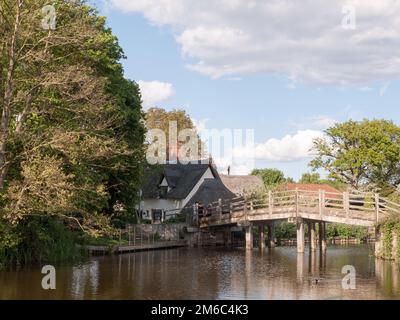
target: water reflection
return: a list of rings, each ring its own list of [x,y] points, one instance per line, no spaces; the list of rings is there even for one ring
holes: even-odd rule
[[[319,251],[297,255],[296,248],[286,247],[267,249],[263,252],[219,249],[187,249],[147,252],[109,257],[97,257],[81,265],[57,267],[57,290],[50,292],[42,290],[40,285],[42,276],[39,267],[17,271],[8,271],[0,272],[0,299],[7,299],[230,299],[400,299],[399,268],[397,264],[376,260],[371,254],[372,248],[365,246],[329,247],[328,253],[321,255]],[[347,291],[342,289],[341,282],[344,276],[341,271],[344,265],[354,265],[357,271],[357,290]]]
[[[85,292],[89,292],[97,296],[99,281],[99,261],[94,260],[86,264],[78,266],[72,268],[71,293],[75,298],[79,299],[83,299],[85,296]]]
[[[304,277],[304,263],[305,255],[302,253],[298,253],[297,256],[297,280],[299,284],[303,283]]]
[[[400,299],[400,290],[399,275],[400,269],[398,264],[394,262],[389,263],[382,260],[376,260],[375,265],[375,274],[377,275],[378,283],[378,289],[383,291],[386,296],[391,299]]]

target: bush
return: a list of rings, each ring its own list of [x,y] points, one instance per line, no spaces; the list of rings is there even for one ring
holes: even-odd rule
[[[278,240],[285,239],[292,239],[296,238],[297,235],[296,230],[296,225],[292,223],[284,222],[277,226],[276,225],[275,232],[275,236]]]
[[[353,238],[361,240],[366,238],[367,236],[368,238],[368,228],[362,227],[351,226],[342,224],[327,224],[327,238],[330,239],[337,237],[339,237],[345,239],[349,239]]]
[[[368,228],[351,226],[340,224],[327,224],[326,236],[329,240],[335,237],[339,237],[345,239],[355,238],[360,240],[365,239],[368,235]],[[283,222],[278,226],[276,226],[275,231],[275,235],[278,240],[283,239],[295,239],[297,235],[296,234],[296,225],[292,223]],[[305,234],[307,237],[307,228]]]
[[[112,226],[118,229],[123,229],[125,228],[127,224],[136,224],[137,222],[137,218],[135,214],[123,213],[123,214],[113,217],[111,221]]]
[[[26,219],[13,228],[1,221],[0,226],[0,265],[4,267],[8,265],[24,265],[30,263],[55,262],[72,261],[84,258],[84,253],[77,245],[79,241],[77,232],[70,231],[65,224],[53,218],[43,217],[33,217]]]
[[[400,256],[400,219],[397,217],[390,217],[379,225],[380,231],[382,232],[383,238],[383,257],[384,257],[388,259],[392,259],[399,258]],[[394,232],[398,235],[397,238],[397,248],[396,257],[392,257],[393,245],[393,232]]]

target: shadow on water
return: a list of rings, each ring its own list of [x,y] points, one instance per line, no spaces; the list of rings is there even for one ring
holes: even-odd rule
[[[0,299],[161,299],[328,299],[400,299],[399,282],[399,268],[396,264],[375,259],[372,254],[372,249],[366,245],[330,246],[326,255],[318,251],[298,255],[294,247],[281,247],[261,252],[256,250],[252,251],[220,249],[182,249],[146,252],[116,256],[94,257],[84,264],[57,267],[57,289],[53,291],[44,291],[41,287],[42,276],[38,267],[16,271],[0,271]],[[347,265],[354,266],[357,272],[356,279],[356,290],[343,290],[342,285],[342,268]]]

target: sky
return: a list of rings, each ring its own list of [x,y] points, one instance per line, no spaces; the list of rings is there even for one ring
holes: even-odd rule
[[[340,0],[334,1],[312,0],[92,0],[116,35],[127,57],[123,62],[126,77],[138,82],[141,89],[145,109],[156,106],[170,110],[177,108],[186,110],[201,130],[210,129],[242,129],[244,137],[248,128],[254,132],[254,144],[243,147],[234,145],[233,152],[235,159],[223,159],[218,155],[213,155],[223,173],[230,164],[233,174],[248,174],[252,168],[272,167],[280,169],[288,176],[298,179],[302,173],[310,171],[308,164],[312,157],[312,140],[323,135],[323,131],[336,123],[351,119],[356,120],[380,118],[391,119],[400,125],[400,89],[400,0]],[[249,154],[254,161],[248,161]]]

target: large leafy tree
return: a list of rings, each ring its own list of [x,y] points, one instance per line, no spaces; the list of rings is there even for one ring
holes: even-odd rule
[[[169,111],[162,108],[158,108],[154,107],[149,109],[146,113],[145,117],[146,119],[146,127],[149,129],[160,129],[169,134],[170,127],[170,123],[174,121],[177,123],[177,130],[180,131],[184,129],[193,129],[195,128],[194,124],[192,120],[185,110],[176,109]]]
[[[254,169],[251,174],[257,176],[261,177],[263,181],[265,186],[268,188],[273,188],[279,185],[280,184],[287,182],[293,182],[293,179],[289,178],[286,178],[284,173],[280,170],[276,169],[266,168],[264,169]]]
[[[0,132],[0,190],[2,198],[2,217],[14,225],[32,215],[53,216],[74,221],[85,231],[97,231],[107,226],[108,216],[101,214],[106,211],[111,212],[116,204],[121,204],[127,208],[132,208],[135,202],[143,161],[144,130],[139,89],[135,83],[124,79],[120,61],[123,53],[110,29],[106,28],[104,18],[98,16],[94,10],[80,1],[52,1],[57,16],[53,16],[46,0],[0,0],[0,50],[2,54],[0,60],[0,105],[2,110]]]
[[[179,138],[172,135],[178,134],[184,130],[189,130],[193,132],[192,138],[195,137],[198,142],[197,145],[197,151],[194,160],[201,160],[206,158],[205,144],[201,140],[198,132],[191,118],[185,110],[175,109],[168,111],[162,108],[153,107],[148,110],[145,115],[146,122],[145,120],[147,130],[158,129],[162,131],[165,135],[166,141],[166,148],[167,154],[164,159],[168,160],[173,152],[177,155],[181,146],[188,142],[189,138],[183,141],[176,139],[178,141],[173,141],[173,138]],[[171,131],[171,129],[177,131],[176,133]]]
[[[330,177],[338,180],[356,189],[363,189],[374,188],[382,191],[389,192],[395,188],[400,182],[400,128],[391,121],[383,120],[364,120],[359,122],[353,121],[349,121],[335,126],[326,130],[326,138],[315,139],[314,146],[317,157],[309,164],[315,169],[321,168],[329,172]]]

